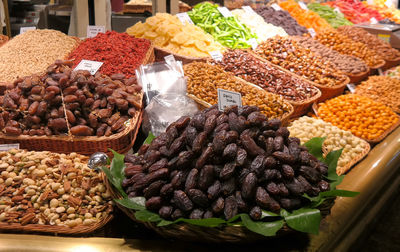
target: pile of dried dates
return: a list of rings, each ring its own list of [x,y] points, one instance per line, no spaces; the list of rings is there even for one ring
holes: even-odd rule
[[[19,79],[5,91],[4,95],[0,97],[0,129],[7,135],[17,136],[22,135],[69,135],[82,136],[108,136],[123,131],[126,127],[125,123],[131,118],[142,108],[141,93],[141,87],[137,85],[135,78],[125,79],[124,74],[116,74],[108,76],[97,73],[93,76],[87,71],[78,70],[74,72],[71,68],[73,62],[67,61],[58,61],[47,68],[47,73],[43,75],[34,75]]]
[[[192,118],[183,117],[169,126],[165,132],[153,140],[151,144],[146,144],[141,147],[137,155],[125,155],[125,174],[127,178],[121,183],[129,197],[142,196],[146,197],[146,209],[160,213],[161,218],[174,220],[181,217],[195,219],[218,217],[229,219],[239,213],[248,213],[254,221],[261,219],[262,209],[277,212],[282,208],[290,210],[298,208],[308,202],[302,194],[316,196],[319,192],[329,190],[329,183],[322,178],[327,174],[327,166],[310,154],[305,147],[301,146],[298,138],[289,137],[289,132],[286,127],[282,127],[279,119],[268,120],[255,106],[230,107],[221,113],[215,105],[197,114]]]

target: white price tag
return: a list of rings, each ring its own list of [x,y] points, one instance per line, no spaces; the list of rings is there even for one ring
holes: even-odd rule
[[[187,13],[188,12],[182,12],[184,13],[179,13],[175,15],[179,18],[178,19],[183,23],[181,24],[186,24],[186,23],[190,24],[194,24],[193,22]]]
[[[307,5],[306,4],[302,2],[298,2],[298,3],[302,9],[307,10],[308,10]]]
[[[87,30],[87,38],[91,38],[94,37],[99,33],[105,33],[105,26],[94,26],[88,25]]]
[[[254,50],[257,48],[258,44],[257,40],[254,38],[250,38],[252,39],[248,40],[248,42],[252,47],[253,51]]]
[[[222,53],[219,51],[211,51],[213,52],[209,52],[210,56],[216,61],[222,61],[223,57]]]
[[[242,9],[248,14],[254,15],[257,13],[249,6],[242,6]]]
[[[367,2],[369,5],[373,5],[374,3],[374,1],[372,0],[367,0]]]
[[[167,62],[175,61],[175,59],[173,55],[171,54],[166,56],[165,55],[164,60]]]
[[[8,151],[12,149],[18,149],[20,148],[20,144],[18,143],[14,143],[16,144],[0,144],[0,151]]]
[[[313,39],[316,35],[316,33],[314,29],[313,28],[309,28],[306,30],[308,30],[312,38],[313,36]]]
[[[385,3],[385,5],[389,8],[393,7],[392,6],[392,1],[391,0],[387,0]]]
[[[241,94],[239,93],[218,88],[217,90],[218,94],[218,107],[220,111],[225,111],[223,110],[227,107],[237,105],[235,106],[241,107],[242,105]]]
[[[90,72],[93,75],[98,71],[101,66],[102,66],[103,62],[92,61],[88,60],[82,60],[76,67],[74,70],[74,71],[79,70],[86,70]]]
[[[279,11],[283,9],[277,4],[275,3],[270,6],[277,11]]]
[[[219,7],[217,8],[221,14],[225,17],[231,17],[233,16],[231,12],[225,7]]]
[[[36,30],[36,27],[32,26],[33,27],[20,27],[20,34],[22,34],[26,32],[27,31],[32,30]]]
[[[370,20],[370,23],[373,24],[377,24],[378,22],[376,18],[372,17]]]
[[[355,93],[356,86],[355,85],[350,83],[351,84],[347,84],[347,87],[351,93]]]
[[[339,8],[337,7],[335,7],[334,9],[334,13],[335,12],[340,14],[341,12]]]

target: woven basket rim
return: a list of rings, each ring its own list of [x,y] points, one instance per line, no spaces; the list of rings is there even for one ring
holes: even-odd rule
[[[370,67],[371,70],[375,70],[380,68],[383,67],[386,63],[387,62],[383,59],[382,59],[378,62],[381,62],[376,64],[377,65],[371,66]]]
[[[359,78],[365,76],[363,75],[368,75],[371,69],[370,70],[369,66],[367,66],[367,70],[363,72],[355,73],[357,74],[349,73],[344,73],[350,78]]]

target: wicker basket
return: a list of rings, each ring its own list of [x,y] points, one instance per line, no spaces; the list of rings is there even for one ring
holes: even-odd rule
[[[371,139],[367,139],[360,137],[358,137],[366,141],[370,144],[376,144],[380,142],[388,135],[397,128],[400,124],[400,117],[398,117],[398,121],[389,128],[382,134],[378,137],[374,139],[370,140]],[[313,110],[318,118],[319,118],[318,113],[316,113],[318,110],[318,106],[315,102],[312,106]],[[320,118],[320,119],[324,120],[321,118]]]
[[[349,78],[349,83],[358,83],[366,79],[370,74],[370,69],[371,68],[367,67],[367,70],[363,72],[361,72],[357,74],[346,73],[346,74]]]
[[[207,57],[202,58],[200,57],[191,57],[177,54],[165,49],[158,47],[154,47],[155,55],[155,61],[157,62],[161,61],[165,61],[164,57],[168,55],[173,55],[176,60],[181,61],[182,61],[182,64],[188,64],[192,62],[197,61],[205,62],[210,59]]]
[[[382,70],[386,70],[396,66],[400,64],[400,57],[399,57],[395,59],[385,60],[385,64],[386,65],[382,66]]]
[[[383,59],[380,63],[374,66],[370,67],[370,75],[376,75],[378,73],[378,69],[383,67],[386,64],[384,60]]]
[[[125,13],[143,13],[147,12],[152,13],[152,4],[150,3],[148,4],[124,4],[122,12]],[[191,7],[185,3],[181,2],[179,2],[179,12],[186,12],[192,9],[191,8]]]

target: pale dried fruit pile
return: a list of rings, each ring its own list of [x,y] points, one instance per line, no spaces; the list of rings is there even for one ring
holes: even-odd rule
[[[29,31],[15,37],[0,48],[0,82],[11,82],[18,78],[37,73],[43,73],[49,65],[58,59],[65,59],[78,44],[78,40],[58,31],[45,29],[43,30],[39,30]]]
[[[91,225],[99,222],[108,216],[112,209],[112,203],[110,195],[102,181],[101,174],[87,167],[87,157],[73,153],[67,155],[48,152],[39,152],[20,150],[11,150],[6,152],[0,152],[0,223],[39,224],[75,227],[81,225]]]

